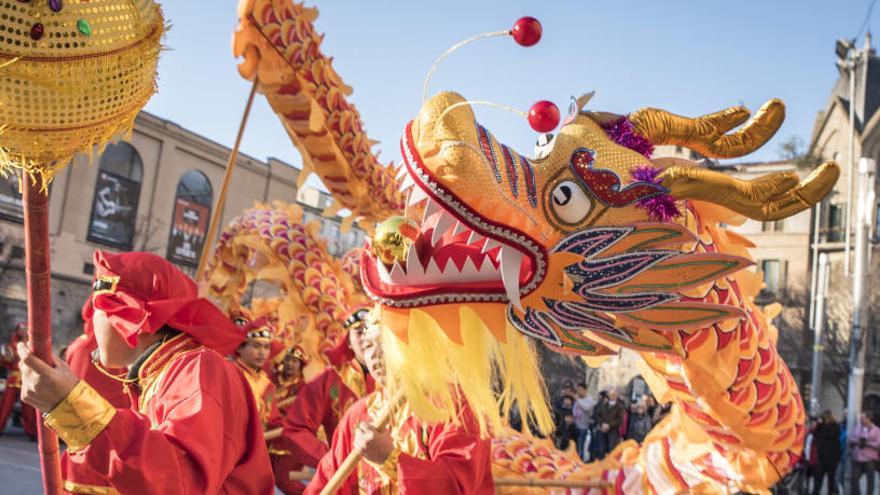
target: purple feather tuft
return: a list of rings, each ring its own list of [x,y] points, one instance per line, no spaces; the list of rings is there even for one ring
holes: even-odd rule
[[[674,218],[679,217],[681,213],[676,204],[675,198],[668,194],[664,193],[647,198],[644,198],[637,201],[637,206],[647,210],[652,219],[664,222],[669,221]],[[650,165],[642,165],[631,168],[631,176],[634,181],[651,183],[662,187],[661,181],[658,176],[662,170],[658,168]]]
[[[641,154],[647,158],[650,158],[654,150],[654,146],[645,138],[636,133],[631,123],[627,117],[622,117],[617,120],[608,124],[602,126],[605,131],[607,136],[616,143]]]

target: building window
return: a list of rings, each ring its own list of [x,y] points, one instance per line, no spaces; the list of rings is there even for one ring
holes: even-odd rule
[[[22,196],[19,189],[19,174],[15,173],[9,173],[6,177],[0,176],[0,218],[20,223],[23,223],[23,217]]]
[[[786,285],[787,267],[787,261],[783,260],[762,260],[760,264],[763,274],[764,286],[762,293],[766,296],[779,297],[783,296]]]
[[[762,232],[782,232],[784,227],[784,220],[775,220],[777,221],[762,222]]]
[[[213,199],[213,190],[209,180],[201,171],[191,170],[184,174],[178,182],[168,243],[167,258],[173,262],[191,268],[197,268],[205,242],[211,213]]]
[[[844,226],[844,218],[843,220],[844,209],[843,205],[831,204],[829,206],[827,224],[826,230],[828,242],[839,242],[843,240],[845,227]]]
[[[12,246],[9,257],[11,258],[9,259],[21,259],[25,258],[25,252],[23,247],[21,246]]]
[[[136,218],[143,174],[143,165],[140,156],[133,146],[127,143],[122,142],[108,145],[101,157],[97,176],[87,237],[89,241],[124,249],[131,249],[134,241]]]
[[[880,203],[878,203],[875,210],[874,225],[874,230],[873,235],[875,240],[880,239]]]

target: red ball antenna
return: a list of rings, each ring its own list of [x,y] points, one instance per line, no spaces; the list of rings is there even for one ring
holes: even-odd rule
[[[560,112],[556,104],[546,100],[542,100],[532,105],[528,113],[527,119],[530,125],[536,132],[545,133],[549,132],[556,128],[560,121]]]
[[[539,21],[532,17],[526,16],[517,20],[511,29],[480,34],[466,39],[454,45],[444,52],[434,63],[430,69],[425,79],[423,87],[423,102],[427,100],[428,87],[433,74],[441,62],[458,49],[477,40],[490,37],[503,36],[512,36],[516,43],[525,47],[533,46],[540,41],[542,32],[542,27]]]
[[[517,20],[510,32],[516,42],[521,46],[528,47],[535,45],[540,41],[542,33],[542,25],[535,17],[526,16]]]

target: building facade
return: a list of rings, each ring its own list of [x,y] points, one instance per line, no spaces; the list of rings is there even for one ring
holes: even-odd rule
[[[852,252],[847,252],[847,216],[854,222],[856,214],[854,202],[858,184],[858,160],[862,157],[880,160],[880,62],[868,36],[860,50],[860,59],[852,72],[839,65],[839,75],[824,107],[817,115],[809,149],[809,155],[817,161],[835,160],[841,165],[842,174],[833,191],[822,203],[815,232],[816,252],[827,254],[830,268],[827,308],[822,318],[825,324],[823,385],[820,403],[822,407],[829,407],[838,412],[842,411],[846,398],[846,384],[850,366],[848,360],[852,310],[852,277],[846,266],[846,258],[852,256]],[[880,413],[880,314],[880,267],[878,263],[877,236],[878,204],[876,200],[869,209],[874,225],[870,238],[870,254],[868,292],[868,321],[866,333],[866,366],[863,410]],[[849,124],[851,106],[854,126]],[[853,201],[850,201],[849,190],[853,190]],[[851,184],[849,167],[853,164]],[[851,230],[850,241],[855,240]]]
[[[298,168],[273,158],[263,161],[243,154],[239,155],[230,190],[222,211],[213,211],[223,178],[230,149],[150,113],[142,112],[137,119],[131,140],[110,145],[90,163],[87,157],[78,157],[56,177],[50,187],[50,233],[51,245],[53,328],[56,346],[62,346],[81,332],[80,308],[89,295],[93,267],[91,262],[95,248],[116,251],[147,251],[166,257],[192,276],[199,261],[211,217],[220,213],[222,227],[256,202],[282,201],[299,203],[303,209],[305,221],[318,220],[330,254],[339,255],[364,242],[364,232],[354,227],[347,233],[340,232],[341,217],[323,218],[320,212],[333,201],[327,194],[310,187],[297,188]],[[26,317],[26,300],[21,199],[16,176],[0,181],[0,338],[4,338],[12,326]]]

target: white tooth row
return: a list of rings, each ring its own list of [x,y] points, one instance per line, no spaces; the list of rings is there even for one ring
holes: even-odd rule
[[[495,281],[501,279],[509,300],[521,310],[519,278],[522,264],[525,258],[524,254],[515,248],[505,245],[494,239],[487,238],[481,252],[486,253],[495,248],[500,246],[497,258],[500,269],[496,269],[490,260],[484,259],[479,270],[469,256],[460,271],[451,259],[442,270],[432,257],[425,269],[420,262],[418,254],[414,245],[409,249],[405,269],[396,261],[389,272],[385,265],[377,260],[377,267],[383,283],[395,285],[421,285],[452,284],[472,282]],[[431,242],[433,247],[452,228],[452,236],[471,231],[466,244],[476,244],[485,237],[460,222],[440,205],[434,201],[419,187],[412,187],[407,203],[408,207],[426,201],[423,218],[423,225],[433,214],[439,213],[433,232]],[[412,180],[411,176],[407,175],[407,179]]]

